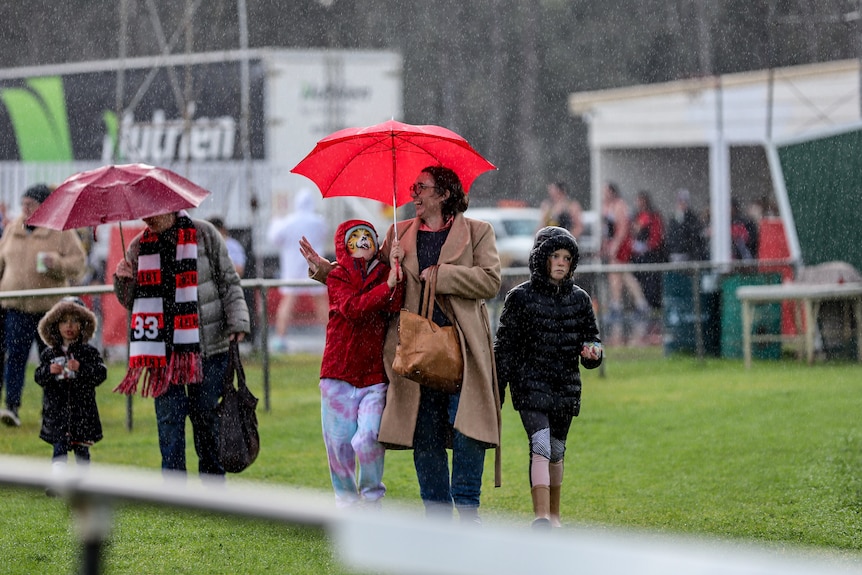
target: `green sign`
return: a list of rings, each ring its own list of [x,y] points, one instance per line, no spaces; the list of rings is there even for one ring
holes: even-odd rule
[[[72,161],[73,153],[65,102],[62,77],[57,76],[27,79],[22,87],[0,87],[0,99],[8,112],[14,132],[20,159],[24,161]]]

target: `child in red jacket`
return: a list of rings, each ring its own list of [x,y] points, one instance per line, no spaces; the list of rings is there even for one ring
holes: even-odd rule
[[[392,314],[399,311],[403,298],[403,284],[398,272],[377,258],[379,244],[376,231],[370,223],[359,220],[350,220],[341,224],[335,233],[336,265],[326,279],[329,299],[329,317],[320,375],[322,429],[337,506],[345,507],[360,503],[377,505],[386,492],[382,480],[385,450],[377,439],[388,386],[383,360],[384,336]],[[358,482],[356,475],[357,461],[359,470]]]

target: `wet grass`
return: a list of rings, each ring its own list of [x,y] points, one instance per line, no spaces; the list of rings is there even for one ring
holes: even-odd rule
[[[810,367],[791,360],[756,362],[749,371],[738,360],[665,358],[658,349],[611,349],[603,370],[586,371],[582,412],[569,435],[563,509],[567,525],[636,529],[765,543],[793,549],[806,548],[855,560],[862,549],[862,408],[862,366],[849,363],[822,363]],[[309,529],[145,507],[124,507],[118,511],[106,558],[109,573],[343,573],[322,533]],[[317,356],[291,356],[273,360],[271,411],[259,411],[263,448],[259,460],[238,478],[281,485],[298,486],[329,492],[328,469],[320,435]],[[5,573],[69,572],[76,568],[76,549],[66,504],[33,491],[0,488],[0,539]],[[159,461],[152,402],[138,399],[133,402],[133,431],[125,430],[125,398],[112,394],[108,384],[98,392],[106,438],[92,449],[93,461],[158,469]],[[531,506],[527,478],[527,440],[516,413],[504,405],[503,486],[493,488],[493,452],[489,452],[483,498],[485,523],[512,520],[528,524]],[[28,382],[20,429],[0,428],[0,452],[50,459],[50,446],[38,439],[39,387]],[[389,499],[414,505],[419,499],[410,451],[389,451],[386,476]],[[262,397],[261,370],[251,359],[245,368],[253,391]],[[123,367],[112,366],[111,381],[118,381]]]

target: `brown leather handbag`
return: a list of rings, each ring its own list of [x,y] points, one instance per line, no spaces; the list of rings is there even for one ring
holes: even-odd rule
[[[429,270],[430,276],[424,287],[422,301],[418,315],[403,308],[400,312],[398,331],[398,342],[392,368],[398,374],[427,387],[453,394],[460,391],[463,379],[463,359],[457,326],[438,326],[432,319],[436,293],[437,266],[432,266]]]

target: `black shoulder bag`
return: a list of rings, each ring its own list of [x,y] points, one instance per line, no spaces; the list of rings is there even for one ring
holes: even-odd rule
[[[221,463],[226,472],[238,473],[244,470],[254,462],[260,451],[260,442],[256,412],[258,400],[247,387],[245,375],[241,361],[238,342],[230,341],[229,362],[223,385],[223,396],[216,409],[219,421],[219,455]],[[236,374],[237,388],[232,384]]]

